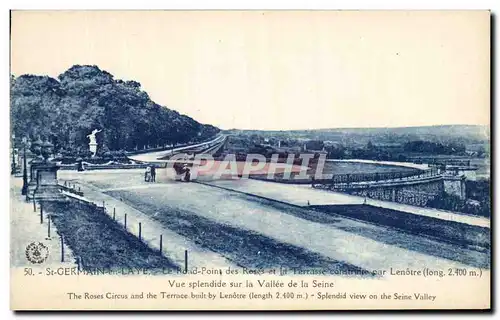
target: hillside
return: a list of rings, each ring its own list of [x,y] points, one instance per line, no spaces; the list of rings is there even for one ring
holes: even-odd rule
[[[244,135],[260,135],[264,137],[269,137],[285,139],[293,139],[316,140],[338,142],[350,145],[365,145],[370,141],[380,143],[405,143],[410,141],[421,140],[445,143],[462,143],[466,144],[483,143],[489,143],[490,130],[488,126],[468,125],[437,125],[435,126],[405,127],[383,128],[347,128],[307,130],[271,131],[245,130],[232,129],[227,131],[228,133]]]
[[[17,138],[25,136],[48,138],[55,145],[55,149],[64,153],[78,153],[88,149],[88,134],[94,129],[103,129],[97,136],[97,141],[100,145],[99,152],[119,150],[132,150],[200,140],[213,136],[220,130],[214,126],[201,124],[187,116],[153,102],[146,92],[142,91],[140,83],[133,81],[125,81],[114,79],[113,75],[94,66],[83,66],[75,65],[60,75],[55,79],[47,76],[25,75],[11,78],[11,129]]]

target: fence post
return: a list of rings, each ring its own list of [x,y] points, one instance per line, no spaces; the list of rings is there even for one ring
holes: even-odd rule
[[[40,224],[43,224],[43,205],[41,201],[40,206]]]
[[[61,241],[61,262],[64,262],[64,239],[62,233],[60,237]]]
[[[159,249],[160,247],[159,251],[160,249],[160,253],[162,253],[162,247],[163,249],[162,241],[163,243],[162,239],[162,235],[160,235],[160,244]]]
[[[142,225],[140,221],[139,223],[139,240],[141,240],[142,234]]]
[[[185,250],[185,271],[187,274],[188,266],[188,252],[189,251]]]
[[[50,228],[51,224],[51,221],[49,217],[48,218],[48,239],[50,239],[51,235],[50,230],[51,232]]]
[[[81,268],[84,269],[84,260],[81,256],[80,259]]]
[[[33,195],[33,209],[35,213],[36,211],[36,203],[34,193]]]
[[[127,215],[125,212],[124,219],[124,226],[126,230],[127,228]]]
[[[116,218],[116,208],[113,208],[113,219],[115,222]]]

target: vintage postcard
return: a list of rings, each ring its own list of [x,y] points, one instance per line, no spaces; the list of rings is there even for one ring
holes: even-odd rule
[[[15,11],[11,11],[10,118],[10,251],[11,309],[16,310],[347,310],[490,309],[491,288],[490,101],[490,11]]]

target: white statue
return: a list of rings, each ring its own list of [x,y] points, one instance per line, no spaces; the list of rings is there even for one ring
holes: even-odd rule
[[[89,148],[92,153],[92,157],[95,157],[97,150],[97,145],[98,145],[96,141],[96,134],[102,131],[103,130],[100,130],[94,129],[91,134],[87,135],[90,141],[89,144]]]

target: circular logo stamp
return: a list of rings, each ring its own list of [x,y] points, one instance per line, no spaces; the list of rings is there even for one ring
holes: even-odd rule
[[[40,242],[31,242],[26,248],[25,254],[28,261],[29,261],[34,264],[40,264],[44,262],[47,258],[49,254],[49,250],[47,246]]]

